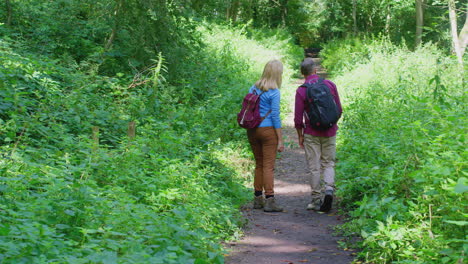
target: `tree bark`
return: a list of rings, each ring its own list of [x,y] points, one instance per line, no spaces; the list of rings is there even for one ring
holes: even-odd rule
[[[390,30],[391,16],[391,6],[390,2],[387,6],[387,12],[385,28],[385,32],[388,36],[390,34]]]
[[[7,11],[6,21],[5,21],[7,26],[10,26],[11,25],[12,15],[12,8],[10,0],[5,0],[5,3]]]
[[[114,16],[114,25],[113,25],[111,33],[105,45],[105,49],[107,50],[111,47],[114,40],[117,34],[117,32],[119,28],[120,23],[119,23],[121,8],[122,10],[123,0],[121,0],[117,2],[117,6],[115,7]]]
[[[230,14],[232,3],[230,0],[226,9],[226,21],[229,21],[230,17]]]
[[[353,30],[355,37],[357,34],[357,21],[356,12],[357,4],[357,0],[353,0],[353,8],[352,12],[353,22]]]
[[[252,1],[252,15],[253,25],[256,26],[258,22],[258,10],[257,1],[253,0]]]
[[[416,28],[415,43],[415,47],[417,47],[421,44],[422,40],[423,22],[423,4],[424,0],[416,0]]]
[[[240,1],[234,1],[231,7],[230,15],[231,15],[230,19],[234,22],[236,22],[238,14],[239,7],[240,3]]]
[[[463,55],[458,35],[457,24],[456,9],[454,0],[448,0],[449,16],[451,28],[451,32],[453,45],[454,50],[457,57],[460,65],[463,65]],[[462,31],[461,35],[463,33],[463,29]]]
[[[127,134],[130,140],[133,140],[135,138],[136,134],[136,125],[135,121],[132,121],[128,123],[128,129]]]
[[[93,150],[97,150],[99,147],[99,127],[97,126],[93,126],[92,129],[92,134],[93,146]]]
[[[459,38],[461,48],[461,52],[463,56],[468,44],[468,13],[467,11],[466,16],[465,23],[460,33]]]
[[[281,11],[282,17],[282,23],[283,27],[286,27],[287,23],[288,6],[288,0],[284,0],[283,4],[282,5],[282,13]]]
[[[198,12],[199,12],[203,9],[205,2],[202,0],[198,0],[200,1],[193,1],[192,4],[192,8]]]

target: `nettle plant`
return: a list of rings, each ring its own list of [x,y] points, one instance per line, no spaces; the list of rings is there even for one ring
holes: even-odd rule
[[[445,58],[441,52],[432,46],[423,47],[413,52],[394,46],[380,49],[377,43],[368,47],[370,56],[336,79],[338,87],[342,87],[346,113],[342,123],[338,173],[340,178],[338,195],[342,197],[343,205],[350,210],[351,221],[343,227],[349,234],[361,235],[363,252],[359,255],[367,261],[375,263],[441,263],[452,263],[463,258],[466,245],[466,174],[466,153],[464,149],[466,124],[466,108],[463,102],[466,98],[456,62],[451,58]]]
[[[250,197],[250,191],[242,184],[248,179],[251,163],[244,132],[234,121],[242,96],[256,79],[268,56],[273,55],[278,57],[295,51],[280,50],[281,45],[267,48],[259,42],[248,39],[245,34],[227,27],[220,27],[214,32],[201,32],[206,43],[193,53],[178,74],[169,72],[171,68],[163,52],[146,66],[133,72],[121,72],[111,76],[102,75],[101,64],[90,60],[78,63],[68,60],[58,60],[23,49],[21,41],[5,40],[1,42],[0,57],[3,66],[0,72],[0,184],[0,263],[33,263],[52,262],[75,263],[223,263],[223,250],[219,242],[240,236],[243,221],[237,209]],[[248,42],[253,53],[264,54],[253,61],[241,51]],[[130,137],[129,122],[134,122],[136,129],[135,135]],[[223,45],[224,49],[218,50],[216,45]]]

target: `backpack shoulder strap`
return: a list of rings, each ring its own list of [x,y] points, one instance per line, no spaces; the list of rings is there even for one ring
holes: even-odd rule
[[[267,118],[269,114],[270,114],[272,110],[270,109],[265,116],[261,118],[261,122],[262,121]],[[259,99],[260,97],[264,92],[265,94],[265,91],[262,91],[258,96]]]
[[[306,82],[305,82],[301,85],[298,87],[304,87],[306,88],[314,84],[323,82],[326,80],[322,78],[318,78],[317,80],[316,78],[316,81],[310,83]]]
[[[256,95],[260,96],[266,91],[262,91],[261,90],[254,86],[252,86],[253,90],[252,88],[252,93]],[[261,91],[259,95],[258,91],[260,90]]]

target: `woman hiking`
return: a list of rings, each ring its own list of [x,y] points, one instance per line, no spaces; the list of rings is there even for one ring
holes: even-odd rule
[[[276,203],[274,195],[274,168],[277,151],[281,153],[284,149],[284,143],[282,137],[280,113],[280,87],[282,82],[283,64],[278,60],[272,60],[265,65],[263,73],[260,79],[250,88],[249,92],[260,95],[260,115],[264,118],[258,127],[247,130],[247,134],[255,159],[256,164],[255,169],[254,186],[255,192],[254,205],[254,209],[262,209],[266,212],[280,212],[284,210]]]

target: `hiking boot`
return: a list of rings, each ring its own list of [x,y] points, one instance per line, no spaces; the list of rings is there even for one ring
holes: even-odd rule
[[[333,191],[331,190],[326,190],[324,200],[320,208],[320,211],[325,212],[327,212],[331,210],[333,199]]]
[[[320,198],[313,198],[311,202],[307,206],[307,210],[310,210],[319,211],[321,206],[322,202]]]
[[[263,208],[265,203],[264,198],[261,194],[260,196],[255,196],[253,206],[254,209],[261,209]]]
[[[282,212],[283,210],[283,208],[276,204],[275,199],[274,197],[269,197],[268,199],[267,197],[264,207],[264,211],[267,212]]]

